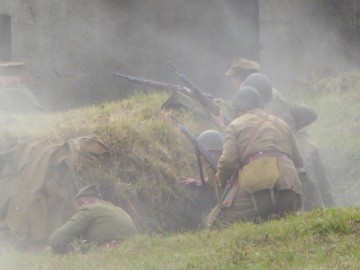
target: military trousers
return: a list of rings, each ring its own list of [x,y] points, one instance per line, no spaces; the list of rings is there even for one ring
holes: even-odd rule
[[[219,220],[222,226],[230,225],[237,221],[245,221],[268,220],[274,218],[282,218],[287,214],[301,209],[301,196],[291,190],[273,190],[273,197],[269,189],[258,191],[252,194],[253,198],[250,194],[240,189],[238,194],[232,206],[227,208],[223,208],[219,216]]]

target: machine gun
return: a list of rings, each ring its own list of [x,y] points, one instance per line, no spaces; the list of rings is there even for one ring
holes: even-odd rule
[[[220,107],[207,95],[202,91],[187,78],[174,64],[169,61],[168,63],[175,71],[177,75],[182,81],[185,85],[185,86],[189,88],[202,105],[203,106],[207,108],[213,115],[218,116],[220,115],[220,111],[221,111]],[[227,125],[231,122],[227,119],[224,115],[224,124]]]
[[[145,87],[151,87],[157,89],[168,89],[172,91],[170,92],[175,92],[181,90],[182,88],[181,86],[177,85],[160,82],[151,80],[142,79],[132,76],[130,76],[123,74],[115,72],[112,72],[111,74],[119,77],[124,78],[133,83],[139,84]]]

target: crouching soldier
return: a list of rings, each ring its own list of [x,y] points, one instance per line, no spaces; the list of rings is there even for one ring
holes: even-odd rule
[[[83,243],[95,245],[100,248],[109,248],[117,246],[137,233],[137,229],[131,217],[122,209],[102,200],[101,195],[96,185],[92,184],[81,189],[76,196],[76,204],[77,212],[63,225],[54,232],[50,237],[50,242],[53,252],[62,254],[73,251],[73,241],[79,240]]]
[[[218,164],[217,174],[218,180],[225,189],[225,194],[209,216],[208,225],[213,227],[214,221],[221,225],[231,224],[239,220],[247,220],[252,221],[258,218],[265,220],[270,218],[274,215],[281,217],[288,213],[300,209],[301,203],[302,186],[297,172],[303,167],[303,162],[290,127],[282,120],[263,111],[262,99],[257,91],[249,86],[238,89],[233,101],[233,108],[237,116],[227,128],[225,133],[224,148]],[[233,177],[234,172],[238,172],[238,177]],[[232,183],[227,180],[234,179]]]
[[[206,130],[199,135],[197,139],[198,143],[205,149],[207,150],[213,159],[214,162],[208,161],[203,155],[204,167],[204,171],[208,177],[204,177],[204,181],[205,187],[204,187],[201,179],[197,179],[186,177],[181,177],[180,182],[191,188],[192,191],[194,191],[194,197],[196,198],[197,206],[199,207],[201,215],[201,226],[206,225],[207,221],[207,216],[214,206],[218,203],[220,190],[219,189],[219,184],[215,182],[215,175],[217,168],[217,163],[220,156],[222,152],[223,146],[223,136],[218,131],[214,130]]]

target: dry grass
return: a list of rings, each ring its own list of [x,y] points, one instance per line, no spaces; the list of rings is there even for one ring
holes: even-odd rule
[[[110,149],[110,155],[100,167],[89,168],[76,177],[98,183],[105,198],[121,206],[129,211],[142,231],[177,231],[191,228],[198,225],[199,217],[197,205],[191,193],[178,183],[180,176],[198,177],[197,169],[192,146],[187,140],[170,117],[171,112],[160,109],[161,104],[169,95],[164,93],[152,93],[151,95],[139,94],[127,100],[79,109],[66,112],[46,115],[0,115],[0,122],[2,126],[0,134],[0,149],[4,149],[19,140],[28,141],[49,139],[50,140],[61,141],[80,136],[92,134],[98,135]],[[209,123],[202,123],[196,122],[191,114],[178,113],[180,118],[196,137]]]

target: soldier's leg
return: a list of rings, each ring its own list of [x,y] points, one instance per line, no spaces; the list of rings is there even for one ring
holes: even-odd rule
[[[234,202],[233,206],[227,208],[223,208],[220,213],[219,218],[224,226],[228,226],[237,221],[251,221],[258,217],[258,213],[259,212],[255,211],[254,205],[251,198],[249,194],[245,193],[245,191],[239,190],[239,192]]]
[[[287,214],[295,212],[301,209],[301,198],[300,194],[298,194],[290,190],[277,190],[279,191],[275,191],[276,205],[276,209],[277,213],[280,217],[284,217]]]

